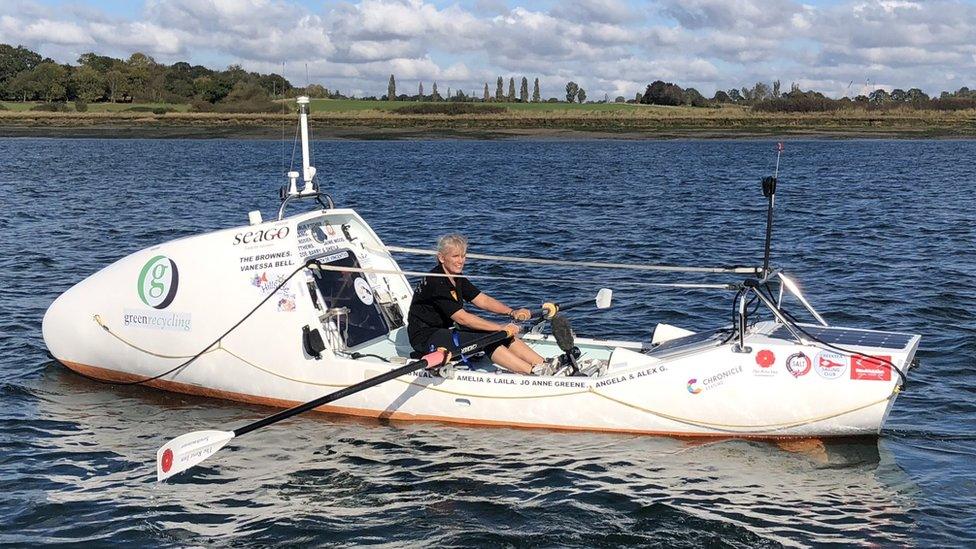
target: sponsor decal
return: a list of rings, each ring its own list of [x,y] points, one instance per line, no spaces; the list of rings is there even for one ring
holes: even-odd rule
[[[258,271],[268,269],[275,269],[295,266],[292,257],[292,253],[289,249],[283,251],[273,252],[244,256],[239,257],[239,267],[241,272]]]
[[[179,282],[179,275],[176,263],[164,255],[159,255],[150,259],[141,269],[137,283],[137,290],[140,300],[146,305],[158,309],[164,309],[172,303],[177,293]]]
[[[374,301],[374,298],[372,290],[368,282],[364,279],[360,277],[355,277],[354,287],[358,298],[366,305],[372,305]]]
[[[123,309],[123,325],[129,327],[159,330],[185,332],[191,331],[192,326],[190,313],[179,312],[148,310]]]
[[[251,245],[285,239],[290,233],[290,227],[286,225],[285,226],[275,227],[264,229],[252,230],[240,232],[234,235],[233,245]]]
[[[838,379],[847,372],[848,362],[847,356],[839,353],[827,351],[823,351],[818,353],[814,362],[814,368],[819,375],[826,379]]]
[[[253,275],[250,280],[251,285],[258,289],[262,296],[266,296],[270,293],[282,283],[286,277],[286,274],[273,275],[270,279],[266,271],[261,273]],[[278,291],[277,310],[281,312],[289,312],[295,310],[296,302],[295,292],[291,283],[285,283]]]
[[[710,376],[703,378],[699,385],[698,378],[690,378],[687,383],[687,389],[690,394],[699,394],[704,391],[716,388],[724,384],[734,376],[742,373],[743,367],[739,365]]]
[[[172,467],[173,461],[173,453],[171,449],[166,449],[163,454],[161,458],[161,468],[164,473],[168,473]]]
[[[859,355],[853,355],[851,358],[851,368],[850,379],[855,380],[871,380],[890,381],[892,372],[890,365],[891,355],[879,355],[875,357]]]
[[[752,367],[752,373],[754,376],[765,377],[772,377],[778,375],[778,370],[772,366],[774,366],[776,360],[775,355],[771,350],[765,349],[758,352],[755,357],[755,361],[756,365]]]
[[[811,370],[812,362],[808,356],[801,352],[798,352],[789,356],[786,361],[786,369],[796,378],[806,375]]]
[[[758,365],[763,368],[769,368],[774,364],[775,360],[775,356],[773,352],[769,350],[762,350],[757,353],[755,360]]]

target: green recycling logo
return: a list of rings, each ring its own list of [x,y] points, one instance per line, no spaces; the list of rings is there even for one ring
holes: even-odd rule
[[[164,309],[171,304],[176,295],[179,281],[179,275],[176,263],[162,254],[150,259],[142,268],[138,280],[137,287],[140,300],[145,304],[156,309]]]

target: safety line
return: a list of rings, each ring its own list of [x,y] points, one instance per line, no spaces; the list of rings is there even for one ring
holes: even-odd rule
[[[470,279],[520,281],[530,282],[578,284],[591,286],[598,283],[593,279],[574,279],[523,277],[517,277],[497,275],[454,275],[426,272],[348,267],[314,263],[309,265],[309,269],[317,269],[329,271],[399,275],[425,277],[458,277]],[[657,287],[688,289],[710,289],[733,290],[739,287],[733,284],[667,283],[638,282],[618,281],[609,282],[605,281],[604,284],[616,286]]]
[[[585,262],[519,257],[514,256],[468,253],[467,258],[535,264],[610,269],[620,269],[650,271],[703,273],[715,273],[756,274],[762,270],[757,267],[696,267],[634,264],[598,262]],[[437,255],[436,250],[396,246],[386,246],[386,250],[402,253],[426,255]],[[384,250],[366,246],[370,250],[382,252]]]
[[[195,354],[185,355],[171,355],[154,352],[141,347],[123,338],[111,330],[109,326],[102,321],[100,315],[95,314],[92,319],[105,331],[124,344],[143,353],[160,358],[169,359],[181,359],[192,358]],[[216,342],[218,343],[200,354],[208,354],[221,349],[222,342]]]
[[[638,405],[617,399],[591,389],[594,394],[621,405],[625,406],[659,417],[680,423],[697,427],[704,427],[735,434],[742,434],[757,429],[769,432],[807,425],[855,412],[881,403],[891,399],[899,392],[897,387],[892,393],[880,400],[847,410],[818,417],[790,422],[752,425],[729,424],[705,422],[679,417],[645,408]]]
[[[696,427],[702,427],[735,434],[754,432],[758,430],[769,432],[807,425],[855,412],[885,402],[899,393],[897,386],[890,395],[877,401],[847,410],[807,419],[790,422],[750,425],[716,423],[700,421],[660,412],[609,396],[596,390],[591,386],[584,390],[550,394],[524,395],[488,395],[449,390],[411,380],[396,379],[399,383],[415,386],[425,390],[451,395],[492,400],[521,400],[563,397],[589,393],[620,405],[672,421]],[[317,382],[291,377],[265,368],[250,361],[223,347],[221,342],[217,347],[208,350],[204,354],[220,350],[253,368],[275,377],[296,383],[321,387],[342,388],[348,385]],[[126,345],[146,354],[162,358],[185,358],[185,356],[169,355],[153,352],[133,344],[113,332],[110,327],[103,323],[99,315],[94,315],[93,319],[108,333]]]

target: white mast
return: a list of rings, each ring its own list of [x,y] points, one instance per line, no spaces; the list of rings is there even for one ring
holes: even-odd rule
[[[302,150],[303,178],[305,185],[300,194],[310,194],[315,192],[312,181],[316,173],[316,168],[310,165],[309,146],[308,117],[309,107],[309,97],[305,96],[301,96],[296,99],[299,107]]]

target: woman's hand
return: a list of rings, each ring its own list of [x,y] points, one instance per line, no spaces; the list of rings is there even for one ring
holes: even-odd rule
[[[508,315],[516,321],[527,321],[532,317],[531,313],[528,309],[522,308],[521,309],[513,310]]]
[[[513,323],[508,323],[503,328],[510,338],[517,336],[520,331],[520,326]]]

